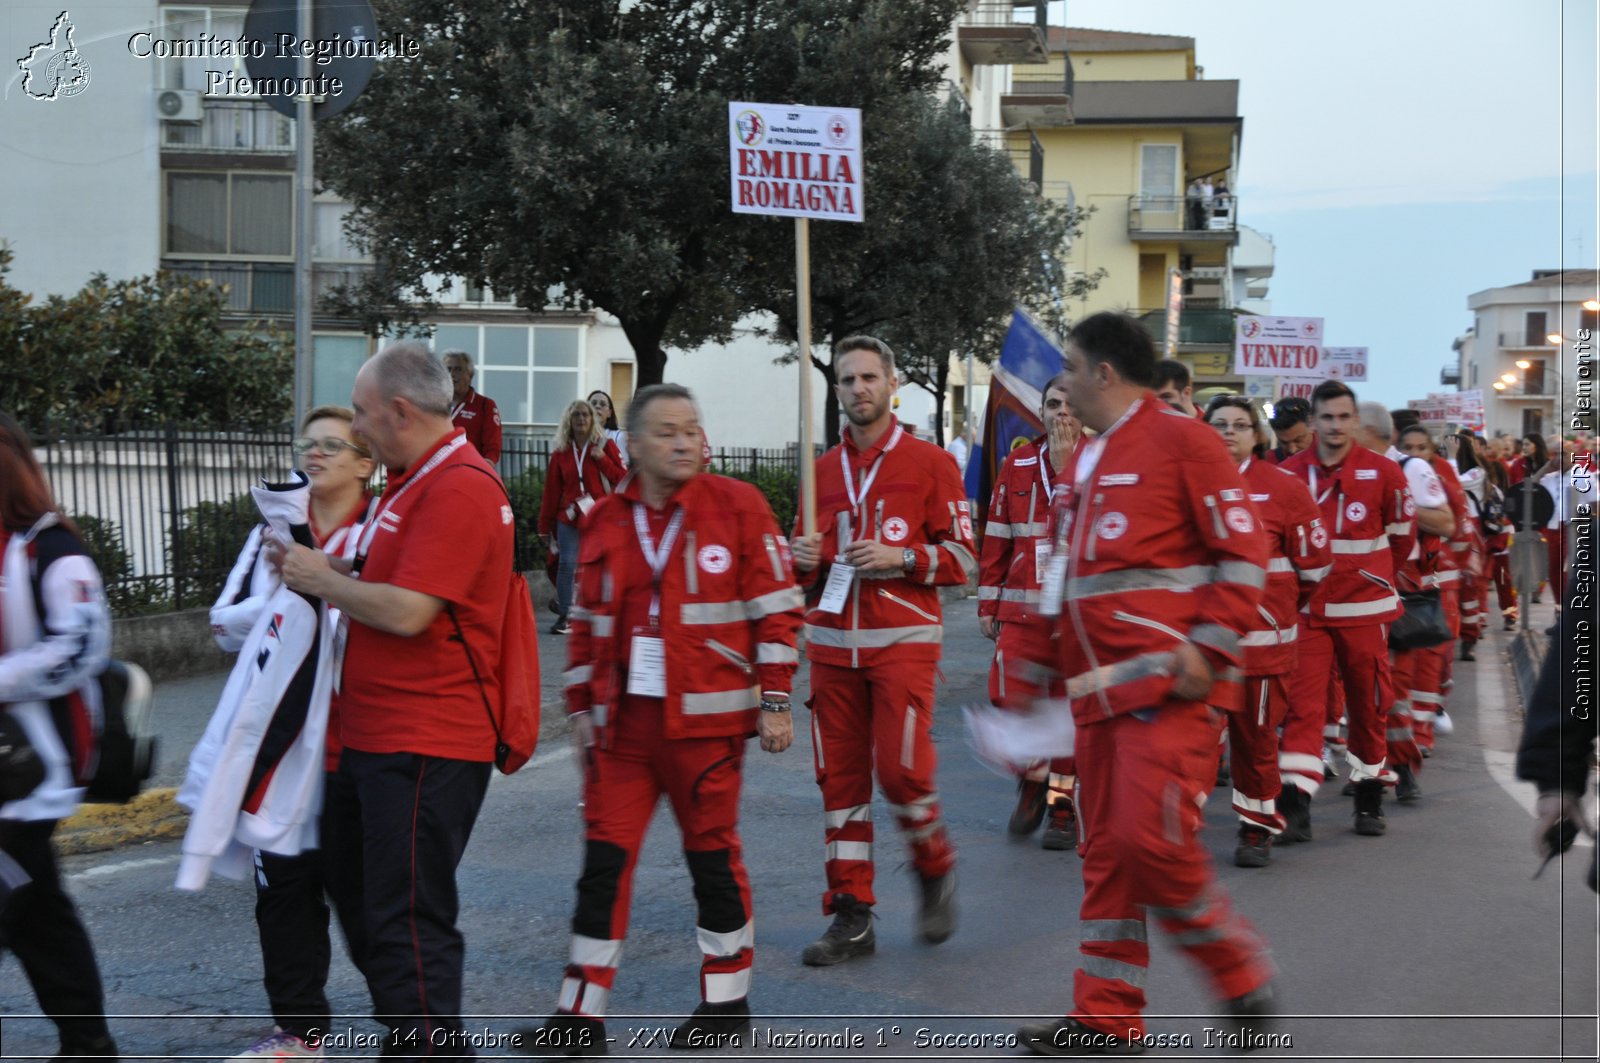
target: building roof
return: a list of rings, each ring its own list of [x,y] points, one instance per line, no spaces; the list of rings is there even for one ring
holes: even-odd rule
[[[1048,47],[1053,52],[1064,50],[1075,53],[1167,51],[1192,51],[1195,47],[1195,38],[1189,37],[1072,27],[1050,26],[1048,30]]]
[[[1600,271],[1593,269],[1581,269],[1561,271],[1535,271],[1544,274],[1529,281],[1503,287],[1508,288],[1595,287],[1600,278]]]

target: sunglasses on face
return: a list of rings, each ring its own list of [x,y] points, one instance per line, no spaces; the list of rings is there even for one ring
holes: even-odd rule
[[[294,453],[298,456],[303,456],[310,452],[314,451],[321,456],[330,458],[335,457],[343,450],[348,449],[363,457],[370,456],[366,449],[351,442],[334,437],[326,437],[320,440],[307,437],[302,437],[294,440],[291,445]]]

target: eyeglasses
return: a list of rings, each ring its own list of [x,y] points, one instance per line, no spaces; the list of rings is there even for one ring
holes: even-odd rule
[[[367,449],[351,442],[335,437],[326,437],[320,440],[307,437],[301,437],[294,440],[291,445],[294,453],[298,456],[302,456],[314,450],[321,456],[330,458],[335,457],[343,450],[348,449],[363,457],[370,457]]]

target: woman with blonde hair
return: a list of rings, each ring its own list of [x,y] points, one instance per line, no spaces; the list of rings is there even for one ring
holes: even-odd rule
[[[577,400],[566,409],[557,432],[545,480],[538,527],[548,546],[553,536],[560,563],[557,572],[557,619],[551,629],[553,634],[567,634],[582,519],[600,497],[610,493],[626,473],[617,446],[606,435],[595,409],[586,401]]]

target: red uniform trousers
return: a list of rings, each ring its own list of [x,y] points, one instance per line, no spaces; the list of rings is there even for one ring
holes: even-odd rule
[[[1276,799],[1282,787],[1280,771],[1278,730],[1288,712],[1287,675],[1255,676],[1246,677],[1244,708],[1227,714],[1227,730],[1230,746],[1230,772],[1233,788],[1232,806],[1243,824],[1265,828],[1273,835],[1281,834],[1285,821],[1276,808]]]
[[[1335,683],[1330,687],[1324,729],[1324,743],[1334,761],[1347,757],[1348,749],[1345,722],[1345,694],[1342,684]]]
[[[1233,998],[1256,990],[1274,975],[1265,944],[1248,921],[1235,913],[1196,834],[1202,822],[1201,802],[1214,786],[1217,741],[1222,728],[1221,713],[1200,703],[1179,703],[1093,722],[1079,728],[1079,814],[1084,891],[1080,913],[1080,966],[1075,973],[1072,1017],[1095,1029],[1126,1038],[1131,1030],[1143,1037],[1144,984],[1149,962],[1147,914],[1157,921],[1206,973],[1219,997]]]
[[[1415,651],[1418,655],[1409,689],[1399,688],[1410,701],[1416,745],[1432,749],[1434,743],[1434,721],[1438,712],[1443,711],[1453,667],[1456,642],[1452,640],[1436,646]],[[1453,634],[1459,633],[1461,627],[1460,588],[1459,581],[1440,585],[1440,601],[1448,626]]]
[[[625,697],[607,736],[610,746],[593,748],[584,779],[586,855],[578,890],[570,957],[559,1000],[559,1011],[597,1018],[605,1016],[628,924],[632,882],[641,844],[661,795],[667,796],[680,829],[698,907],[697,936],[702,953],[701,984],[703,1000],[716,1003],[740,999],[748,995],[753,957],[753,914],[748,876],[742,860],[737,820],[745,736],[665,740],[660,699]]]
[[[1026,621],[1001,622],[989,675],[988,694],[991,705],[1006,705],[1005,669],[1008,662],[1019,662],[1024,659],[1022,647],[1028,642],[1023,633]],[[1052,787],[1066,792],[1071,789],[1068,781],[1075,773],[1074,757],[1063,757],[1037,761],[1022,772],[1023,777],[1044,782],[1051,774],[1061,778],[1050,780]],[[1058,683],[1060,690],[1052,692],[1052,696],[1064,696],[1065,683]]]
[[[936,755],[931,737],[935,663],[899,660],[854,669],[815,662],[811,663],[813,745],[817,781],[822,793],[825,816],[826,872],[828,889],[823,898],[823,911],[831,914],[833,894],[847,894],[868,905],[875,904],[871,803],[874,772],[907,840],[916,871],[926,878],[940,877],[954,868],[955,856],[941,812],[935,783]]]
[[[1425,650],[1414,649],[1395,652],[1392,657],[1391,676],[1393,694],[1386,724],[1387,752],[1387,766],[1391,768],[1404,766],[1420,771],[1422,758],[1416,735],[1416,674]]]
[[[1492,581],[1495,589],[1498,607],[1502,613],[1512,608],[1517,602],[1511,579],[1509,560],[1509,547],[1510,537],[1508,533],[1502,533],[1491,538],[1488,543],[1486,580]]]
[[[1565,601],[1566,564],[1567,554],[1567,531],[1566,524],[1562,523],[1555,529],[1545,528],[1542,533],[1546,545],[1548,562],[1548,578],[1555,602],[1559,605]]]
[[[1285,785],[1294,784],[1310,797],[1315,795],[1323,780],[1321,752],[1333,688],[1343,685],[1348,736],[1348,757],[1354,781],[1376,777],[1382,773],[1386,752],[1386,719],[1392,699],[1386,623],[1333,628],[1301,624],[1298,666],[1290,686],[1290,705],[1284,722],[1279,763]]]

